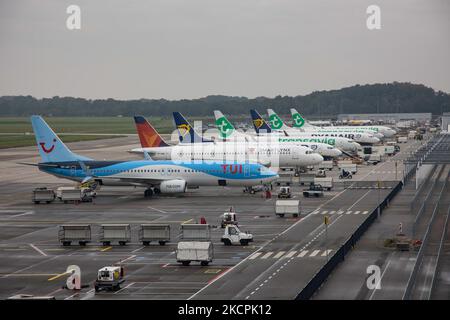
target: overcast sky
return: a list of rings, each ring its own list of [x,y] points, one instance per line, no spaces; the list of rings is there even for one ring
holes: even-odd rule
[[[195,98],[213,94],[254,97],[259,96],[296,95],[360,84],[399,81],[422,83],[435,89],[450,92],[450,0],[309,0],[69,0],[0,0],[0,95],[32,95],[38,97],[67,96],[128,99],[143,98],[165,98],[170,99]],[[366,9],[372,3],[381,7],[381,30],[369,31],[366,26]],[[66,28],[67,8],[71,3],[81,6],[81,30],[70,31]]]

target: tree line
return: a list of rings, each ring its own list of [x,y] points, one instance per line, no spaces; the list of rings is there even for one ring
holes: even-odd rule
[[[143,99],[129,100],[99,99],[95,100],[71,97],[58,97],[37,99],[31,96],[0,96],[0,117],[29,116],[33,114],[39,114],[45,116],[128,116],[136,115],[170,117],[173,111],[179,111],[188,116],[212,116],[213,110],[219,109],[225,113],[236,116],[246,114],[250,109],[255,108],[264,114],[267,108],[271,108],[282,114],[289,114],[289,108],[294,107],[304,114],[315,118],[335,116],[340,113],[379,113],[430,112],[434,114],[441,114],[445,112],[450,112],[450,95],[441,91],[437,91],[420,84],[394,82],[385,84],[357,85],[337,90],[317,91],[301,96],[277,96],[273,98],[263,97],[252,98],[215,95],[197,99],[168,100],[164,99]]]

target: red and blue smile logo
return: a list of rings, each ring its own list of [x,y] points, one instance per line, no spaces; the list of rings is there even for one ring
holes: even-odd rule
[[[53,150],[55,146],[55,144],[53,144],[48,150],[45,146],[45,142],[41,142],[39,143],[42,149],[45,153],[51,153]],[[54,143],[58,140],[54,139],[53,138],[53,143]]]

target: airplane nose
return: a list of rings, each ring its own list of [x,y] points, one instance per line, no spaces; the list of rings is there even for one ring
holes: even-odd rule
[[[351,151],[357,151],[358,149],[362,149],[362,147],[359,143],[355,142],[352,143],[353,146],[353,150]]]
[[[315,154],[313,155],[314,159],[313,157],[314,164],[319,164],[324,160],[323,156],[322,156],[319,154]]]
[[[380,142],[380,139],[376,138],[378,137],[374,137],[372,138],[373,142],[373,143],[377,143]]]
[[[342,155],[342,151],[336,148],[334,150],[334,155],[332,156],[337,157],[338,157]]]

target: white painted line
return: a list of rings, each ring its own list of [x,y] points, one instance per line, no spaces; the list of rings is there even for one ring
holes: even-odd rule
[[[329,214],[331,215],[335,213],[337,211],[330,211]]]
[[[321,251],[319,250],[314,250],[310,255],[310,257],[314,257]]]
[[[321,212],[316,210],[311,213],[312,214],[319,214],[317,213]]]
[[[326,256],[330,254],[332,250],[330,248],[329,250],[325,250],[321,256],[325,257]]]
[[[267,252],[266,254],[261,257],[261,259],[266,259],[274,253],[272,252]]]
[[[32,244],[30,244],[31,247],[42,255],[45,256],[47,256],[47,254],[46,254],[41,250]]]
[[[294,256],[297,252],[298,251],[291,251],[286,255],[285,254],[284,258],[290,258]]]
[[[368,213],[368,211],[363,211],[362,214],[364,215]]]
[[[285,252],[286,251],[282,251],[278,252],[275,256],[272,257],[275,259],[280,258]]]
[[[355,211],[354,214],[356,215],[360,213],[360,211]]]
[[[347,211],[348,212],[344,213],[348,215],[351,214],[352,211]]]
[[[255,253],[249,257],[249,260],[251,260],[255,259],[262,254],[261,252],[257,252]]]
[[[329,212],[326,210],[324,212],[323,210],[321,214],[323,215]]]
[[[147,208],[157,211],[161,213],[168,213],[166,211],[152,207],[148,206]]]
[[[296,257],[300,257],[300,258],[305,256],[308,252],[310,250],[302,250],[298,256]]]
[[[377,287],[380,284],[383,277],[389,266],[391,262],[391,260],[389,260],[378,282],[377,283]],[[373,300],[372,299],[377,289],[373,289],[373,291],[369,298],[369,300]]]
[[[131,252],[134,253],[143,249],[144,248],[146,247],[143,246],[141,247],[136,249]]]
[[[11,216],[10,218],[13,218],[26,215],[34,214],[34,211],[28,211],[24,213]]]
[[[339,215],[343,214],[345,212],[341,210],[340,210],[336,213]]]

